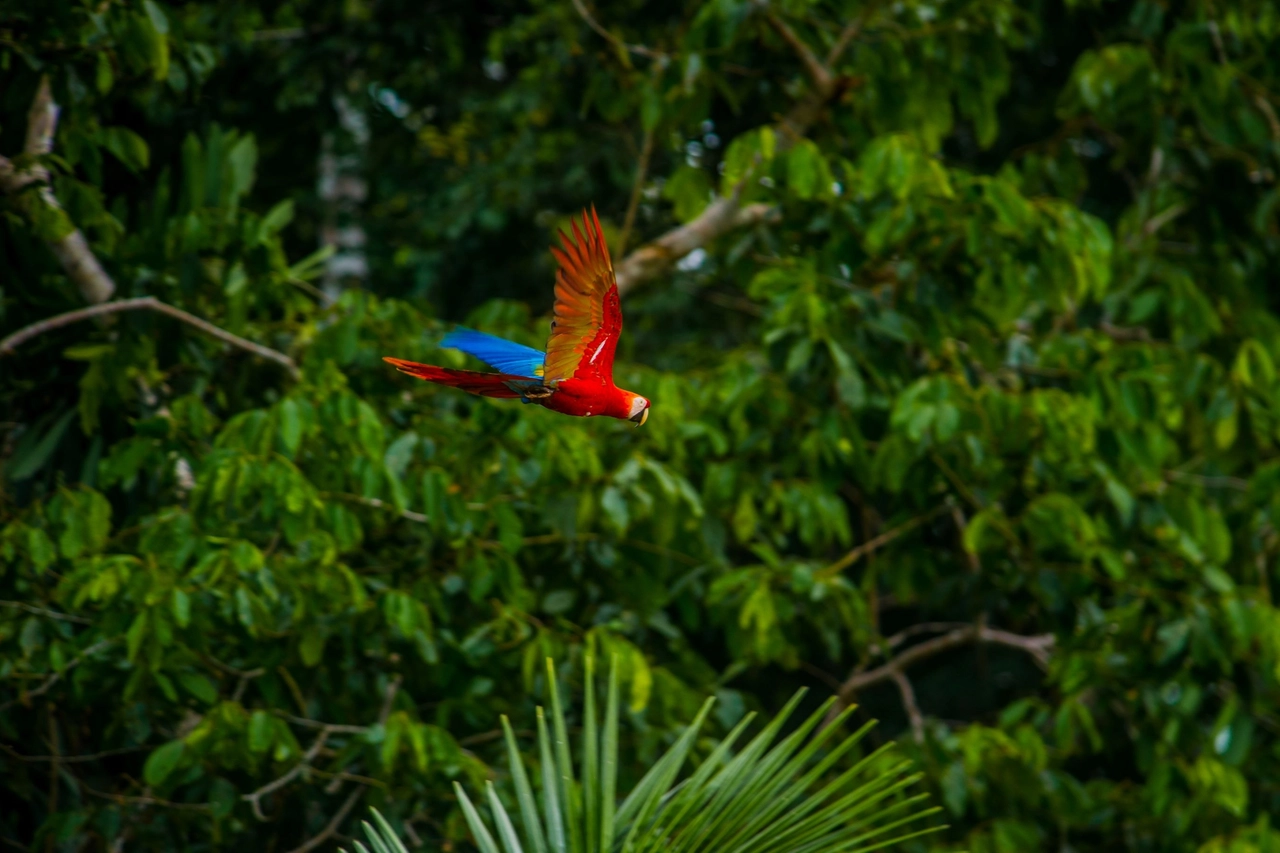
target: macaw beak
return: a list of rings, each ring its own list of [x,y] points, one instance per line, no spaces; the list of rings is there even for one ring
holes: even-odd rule
[[[637,426],[642,425],[646,422],[648,414],[649,408],[647,407],[635,416],[629,419],[633,422],[637,424]]]

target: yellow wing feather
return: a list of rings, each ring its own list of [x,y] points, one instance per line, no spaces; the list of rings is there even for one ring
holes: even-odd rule
[[[593,206],[589,216],[584,210],[581,231],[576,219],[572,220],[573,240],[560,231],[562,248],[550,248],[559,263],[556,278],[553,324],[546,350],[544,381],[550,383],[573,377],[581,372],[599,373],[600,377],[611,381],[613,352],[622,323],[614,273],[598,217]]]

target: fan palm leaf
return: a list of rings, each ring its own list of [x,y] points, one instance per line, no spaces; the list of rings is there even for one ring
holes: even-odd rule
[[[552,662],[547,660],[551,724],[541,706],[537,711],[538,772],[531,781],[509,720],[502,718],[518,824],[490,782],[484,791],[488,820],[459,783],[454,786],[467,824],[481,853],[830,853],[868,853],[945,828],[922,821],[939,810],[922,805],[928,795],[908,793],[920,776],[910,772],[910,762],[893,760],[892,743],[875,750],[841,770],[837,765],[863,741],[874,722],[842,737],[840,725],[853,709],[845,709],[830,726],[821,726],[834,697],[781,737],[805,693],[795,694],[778,715],[738,749],[755,717],[749,713],[684,779],[677,781],[715,700],[707,699],[697,716],[619,804],[617,798],[619,697],[616,665],[610,669],[603,720],[599,719],[593,663],[588,657],[584,692],[580,778],[575,777],[566,719]],[[374,823],[363,823],[369,846],[355,842],[356,853],[407,853],[387,821],[374,809]]]

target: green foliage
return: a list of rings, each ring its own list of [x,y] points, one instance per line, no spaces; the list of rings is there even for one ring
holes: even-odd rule
[[[852,709],[824,721],[835,699],[826,702],[792,732],[772,746],[804,694],[800,691],[766,727],[734,756],[733,745],[746,732],[754,715],[747,715],[690,776],[676,782],[715,700],[709,698],[693,721],[618,806],[616,802],[619,704],[617,660],[611,665],[603,728],[597,719],[592,657],[587,657],[581,779],[575,779],[566,734],[569,729],[555,689],[555,670],[547,659],[555,748],[541,706],[537,710],[541,774],[531,786],[513,730],[504,716],[503,731],[523,832],[519,832],[491,782],[486,791],[493,822],[487,823],[460,785],[454,784],[469,828],[482,853],[499,853],[495,833],[506,853],[586,851],[699,850],[878,850],[904,840],[936,832],[939,828],[903,832],[905,827],[937,810],[914,810],[924,796],[896,797],[920,777],[901,775],[907,764],[893,760],[888,746],[878,749],[812,792],[808,789],[832,771],[843,755],[856,748],[873,724],[823,749]],[[377,830],[365,822],[365,834],[377,850],[403,849],[387,821],[374,809]],[[355,842],[357,853],[369,853],[362,843]],[[538,812],[535,788],[544,807]]]
[[[0,196],[0,336],[84,304],[46,243],[79,228],[125,298],[150,296],[292,359],[298,373],[153,310],[124,312],[43,331],[0,360],[0,836],[33,849],[293,849],[322,834],[352,796],[431,850],[470,845],[464,800],[496,774],[503,809],[524,814],[518,776],[494,719],[531,720],[589,653],[618,660],[617,791],[634,790],[714,694],[688,757],[703,768],[749,712],[777,715],[801,686],[825,693],[847,678],[914,760],[951,827],[903,850],[1262,851],[1278,845],[1280,614],[1275,605],[1280,424],[1280,330],[1274,296],[1280,253],[1280,16],[1271,2],[909,2],[585,4],[607,39],[568,2],[471,4],[297,0],[275,3],[0,1],[0,152],[23,170],[27,110],[42,74],[62,107],[49,168],[58,208],[34,191]],[[616,241],[635,198],[631,247],[694,219],[725,192],[768,208],[627,293],[617,379],[654,401],[646,427],[566,418],[418,384],[386,368],[384,354],[464,368],[468,360],[435,344],[458,321],[534,345],[545,339],[554,226],[593,201]],[[821,61],[854,21],[824,104],[770,12]],[[337,202],[321,177],[333,163],[360,177]],[[536,771],[571,765],[551,749],[522,756]],[[801,139],[785,127],[801,108],[814,111]],[[368,269],[343,286],[356,247]],[[541,672],[546,656],[566,662],[556,681]]]

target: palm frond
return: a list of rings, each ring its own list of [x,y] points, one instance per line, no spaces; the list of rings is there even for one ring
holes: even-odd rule
[[[454,785],[467,824],[481,853],[792,853],[868,853],[945,828],[921,823],[940,809],[923,806],[928,795],[907,793],[920,777],[910,772],[910,762],[893,759],[892,743],[871,752],[841,771],[837,765],[861,743],[875,723],[868,723],[849,735],[838,734],[851,709],[844,710],[831,726],[820,726],[834,699],[822,705],[785,736],[780,736],[805,694],[800,690],[773,720],[735,752],[754,718],[748,714],[687,777],[677,781],[714,701],[709,698],[690,725],[618,805],[617,800],[619,698],[616,663],[610,668],[603,721],[598,718],[594,664],[588,657],[584,690],[581,781],[575,778],[566,722],[552,662],[547,660],[551,726],[542,708],[536,709],[539,768],[536,794],[508,719],[501,719],[520,822],[514,821],[491,783],[486,784],[488,821],[459,784]],[[383,817],[374,810],[375,826],[363,824],[374,853],[401,853],[405,850]],[[371,853],[357,841],[356,853]]]

